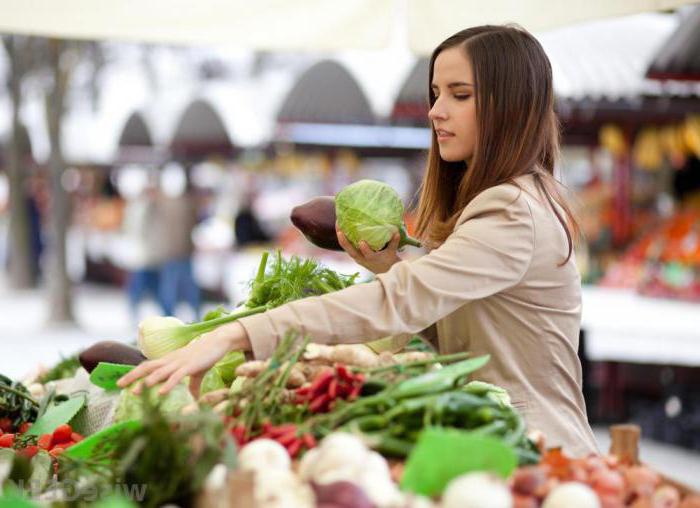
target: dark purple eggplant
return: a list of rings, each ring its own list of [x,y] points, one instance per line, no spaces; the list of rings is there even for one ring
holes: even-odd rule
[[[335,198],[331,196],[320,196],[294,208],[291,214],[291,220],[295,227],[299,229],[310,242],[319,247],[326,249],[339,251],[343,250],[338,241],[335,226],[336,222],[335,203]]]
[[[138,365],[147,359],[138,349],[116,341],[102,341],[94,344],[79,354],[79,359],[80,363],[84,369],[90,372],[101,362],[105,362],[129,365]]]

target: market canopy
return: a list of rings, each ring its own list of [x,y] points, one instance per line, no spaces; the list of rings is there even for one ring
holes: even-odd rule
[[[355,79],[348,70],[338,63],[327,59],[310,67],[299,79],[286,98],[277,116],[278,122],[285,123],[295,122],[312,123],[346,123],[366,125],[374,124],[375,120],[368,99]]]
[[[647,72],[647,78],[663,80],[668,79],[690,81],[700,81],[700,5],[690,13],[656,55]]]
[[[488,23],[517,22],[532,31],[540,31],[598,18],[673,8],[694,2],[690,0],[590,0],[584,3],[577,0],[412,0],[347,0],[343,2],[330,2],[323,0],[259,0],[255,2],[240,0],[150,0],[146,2],[138,0],[67,0],[60,2],[52,0],[4,0],[0,32],[69,38],[185,44],[224,44],[263,50],[334,50],[346,48],[376,49],[389,44],[392,30],[404,30],[409,47],[418,54],[426,55],[444,38],[465,27]]]
[[[173,153],[186,158],[197,158],[210,153],[217,153],[223,155],[231,153],[234,147],[230,139],[223,121],[216,110],[207,102],[203,100],[196,100],[187,107],[183,113],[171,142],[171,149]]]

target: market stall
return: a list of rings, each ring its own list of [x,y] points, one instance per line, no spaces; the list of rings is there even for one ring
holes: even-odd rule
[[[440,355],[419,336],[393,336],[362,344],[321,345],[293,330],[287,331],[268,360],[249,360],[242,351],[229,351],[205,373],[199,386],[189,388],[185,378],[166,394],[161,387],[124,387],[123,378],[144,361],[161,359],[224,325],[309,296],[324,295],[356,285],[360,274],[343,275],[311,259],[283,257],[280,251],[262,254],[246,300],[236,309],[216,308],[194,324],[157,316],[144,319],[139,325],[137,347],[110,341],[99,342],[23,383],[0,377],[0,483],[7,506],[66,505],[91,506],[96,502],[151,506],[313,507],[380,508],[673,506],[692,508],[700,502],[699,495],[638,463],[638,431],[619,429],[614,433],[612,454],[572,457],[560,442],[528,425],[528,419],[504,388],[481,380],[478,372],[490,362],[490,355],[475,356],[467,352]],[[398,232],[402,246],[421,245],[406,233],[399,194],[384,183],[366,180],[346,187],[336,196],[296,207],[291,219],[308,241],[322,248],[337,248],[336,221],[350,242],[365,241],[378,251]],[[356,205],[370,189],[374,198],[358,216]]]

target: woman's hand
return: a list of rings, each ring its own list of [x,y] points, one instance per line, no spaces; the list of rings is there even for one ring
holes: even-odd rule
[[[233,322],[203,335],[186,346],[170,353],[159,359],[144,362],[118,380],[118,386],[123,388],[137,381],[142,380],[133,391],[137,394],[141,392],[143,383],[149,387],[164,382],[158,393],[162,395],[167,393],[185,377],[190,375],[190,389],[195,397],[199,397],[199,390],[204,374],[210,369],[228,352],[234,350],[250,350],[250,343],[244,328],[240,323]]]
[[[340,245],[350,256],[357,263],[375,274],[380,274],[389,270],[393,265],[401,260],[397,253],[401,235],[397,232],[392,238],[387,246],[382,250],[377,252],[373,251],[365,241],[361,241],[359,245],[359,249],[356,249],[336,225],[336,232]]]

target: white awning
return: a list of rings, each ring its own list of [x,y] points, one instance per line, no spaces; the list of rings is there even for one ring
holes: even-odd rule
[[[596,19],[670,9],[689,4],[696,3],[696,0],[509,0],[408,0],[407,27],[410,48],[417,54],[428,56],[438,44],[451,35],[465,28],[478,25],[492,24],[517,23],[532,32],[539,32]]]
[[[356,48],[377,49],[388,44],[390,22],[393,14],[394,0],[345,0],[341,2],[321,0],[99,0],[3,0],[0,21],[0,32],[68,38],[180,44],[218,44],[269,50],[336,50],[351,47]]]
[[[329,51],[351,48],[376,49],[389,45],[394,30],[404,31],[412,51],[420,55],[429,54],[438,42],[466,27],[488,23],[517,22],[532,31],[541,31],[593,19],[673,8],[694,2],[690,0],[522,0],[345,0],[341,2],[324,0],[197,0],[7,0],[3,0],[0,32],[82,39],[97,39],[184,44],[220,44],[267,50],[296,50]]]

